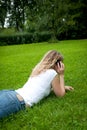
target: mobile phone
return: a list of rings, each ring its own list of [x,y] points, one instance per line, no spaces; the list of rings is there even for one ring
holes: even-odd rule
[[[60,60],[57,60],[56,63],[57,65],[59,63],[60,68],[61,66]]]

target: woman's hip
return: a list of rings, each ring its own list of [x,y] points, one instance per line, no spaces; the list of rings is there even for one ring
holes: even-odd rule
[[[19,111],[20,110],[25,109],[25,103],[22,97],[18,96],[18,94],[13,90],[3,90],[1,91],[0,92],[0,117],[3,117],[8,115]]]

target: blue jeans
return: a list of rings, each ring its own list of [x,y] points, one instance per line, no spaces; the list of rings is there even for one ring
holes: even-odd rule
[[[23,99],[23,101],[19,101],[16,95],[17,93],[13,90],[3,90],[1,91],[0,92],[0,118],[2,118],[14,113],[15,113],[21,110],[25,109],[25,103]]]

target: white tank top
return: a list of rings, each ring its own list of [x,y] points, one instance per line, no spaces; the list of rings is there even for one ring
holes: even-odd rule
[[[37,103],[42,99],[50,94],[51,90],[51,85],[52,81],[57,74],[57,73],[56,71],[52,69],[48,69],[48,70],[34,77],[30,77],[23,87],[16,90],[15,91],[22,96],[25,102],[26,103],[30,105],[28,106],[32,106]]]

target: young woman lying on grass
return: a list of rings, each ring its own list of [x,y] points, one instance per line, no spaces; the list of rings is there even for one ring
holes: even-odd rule
[[[62,55],[58,52],[54,50],[50,50],[52,51],[47,52],[40,62],[36,65],[31,74],[28,80],[23,87],[16,90],[4,90],[0,91],[0,118],[2,118],[9,115],[13,113],[15,113],[26,108],[27,107],[31,107],[35,104],[36,104],[42,99],[50,94],[51,90],[53,90],[55,94],[55,95],[60,97],[64,96],[66,91],[69,90],[69,91],[74,89],[70,86],[65,86],[64,83],[64,68],[63,59]]]

